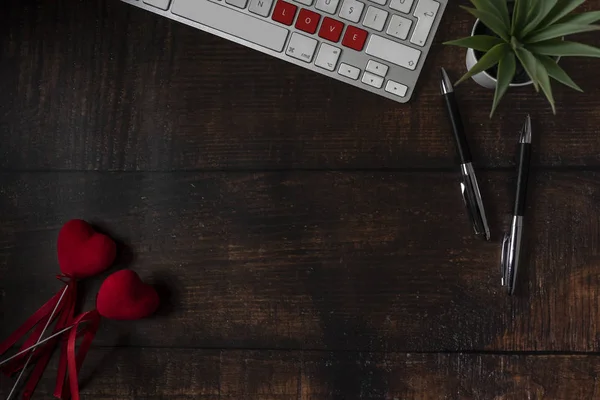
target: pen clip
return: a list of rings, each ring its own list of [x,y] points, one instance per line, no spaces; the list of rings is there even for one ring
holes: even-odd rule
[[[474,229],[476,234],[479,235],[482,233],[480,228],[480,224],[478,224],[478,219],[476,215],[476,210],[473,209],[473,201],[472,190],[469,184],[468,179],[463,178],[460,185],[461,187],[461,193],[467,212],[469,218]]]
[[[515,292],[516,280],[520,262],[521,254],[521,245],[523,233],[523,216],[513,216],[513,218],[509,232],[505,234],[502,246],[501,264],[502,274],[502,283],[507,289],[510,296]]]
[[[461,172],[462,176],[461,187],[461,193],[471,221],[476,234],[483,236],[486,240],[490,240],[490,233],[481,196],[472,164],[468,163],[461,165]]]
[[[510,233],[505,233],[502,243],[501,258],[500,264],[501,270],[501,284],[504,288],[510,284],[510,273],[511,267],[509,261],[510,257],[509,253],[510,237]]]

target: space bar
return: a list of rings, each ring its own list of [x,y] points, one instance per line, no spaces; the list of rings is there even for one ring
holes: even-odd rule
[[[173,14],[212,28],[278,52],[283,50],[288,34],[288,30],[246,14],[242,13],[221,5],[204,0],[175,0],[171,10]]]

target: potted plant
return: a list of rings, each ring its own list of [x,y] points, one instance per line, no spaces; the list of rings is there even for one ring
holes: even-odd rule
[[[493,115],[500,101],[510,86],[520,86],[532,84],[539,93],[540,88],[552,107],[553,113],[556,113],[551,84],[551,78],[578,91],[583,91],[558,64],[559,57],[577,56],[600,57],[600,49],[580,43],[564,40],[568,35],[600,29],[594,22],[600,21],[600,11],[589,12],[581,14],[571,13],[586,0],[517,0],[513,1],[501,0],[470,0],[475,8],[460,6],[477,18],[471,36],[445,43],[468,48],[467,61],[468,72],[456,83],[458,84],[471,77],[482,86],[496,88],[490,117]]]

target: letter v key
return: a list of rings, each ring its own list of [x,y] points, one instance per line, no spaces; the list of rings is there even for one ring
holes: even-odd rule
[[[343,23],[329,17],[325,17],[319,31],[319,37],[323,38],[332,42],[338,42],[341,36],[342,31],[344,27]]]

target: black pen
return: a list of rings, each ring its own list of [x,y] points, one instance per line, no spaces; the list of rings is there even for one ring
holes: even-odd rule
[[[531,120],[528,115],[522,129],[519,144],[520,149],[519,154],[519,167],[515,201],[513,215],[509,232],[505,234],[502,247],[502,257],[501,261],[502,277],[502,286],[506,286],[510,296],[514,293],[518,269],[522,255],[523,225],[523,219],[525,214],[530,162],[531,158],[531,139],[532,135]]]
[[[476,234],[482,236],[487,240],[490,240],[490,232],[477,179],[473,168],[471,152],[467,141],[461,116],[459,111],[452,84],[445,70],[442,67],[441,72],[442,77],[441,82],[441,93],[444,98],[454,135],[461,164],[461,171],[462,179],[460,187],[464,201]]]

